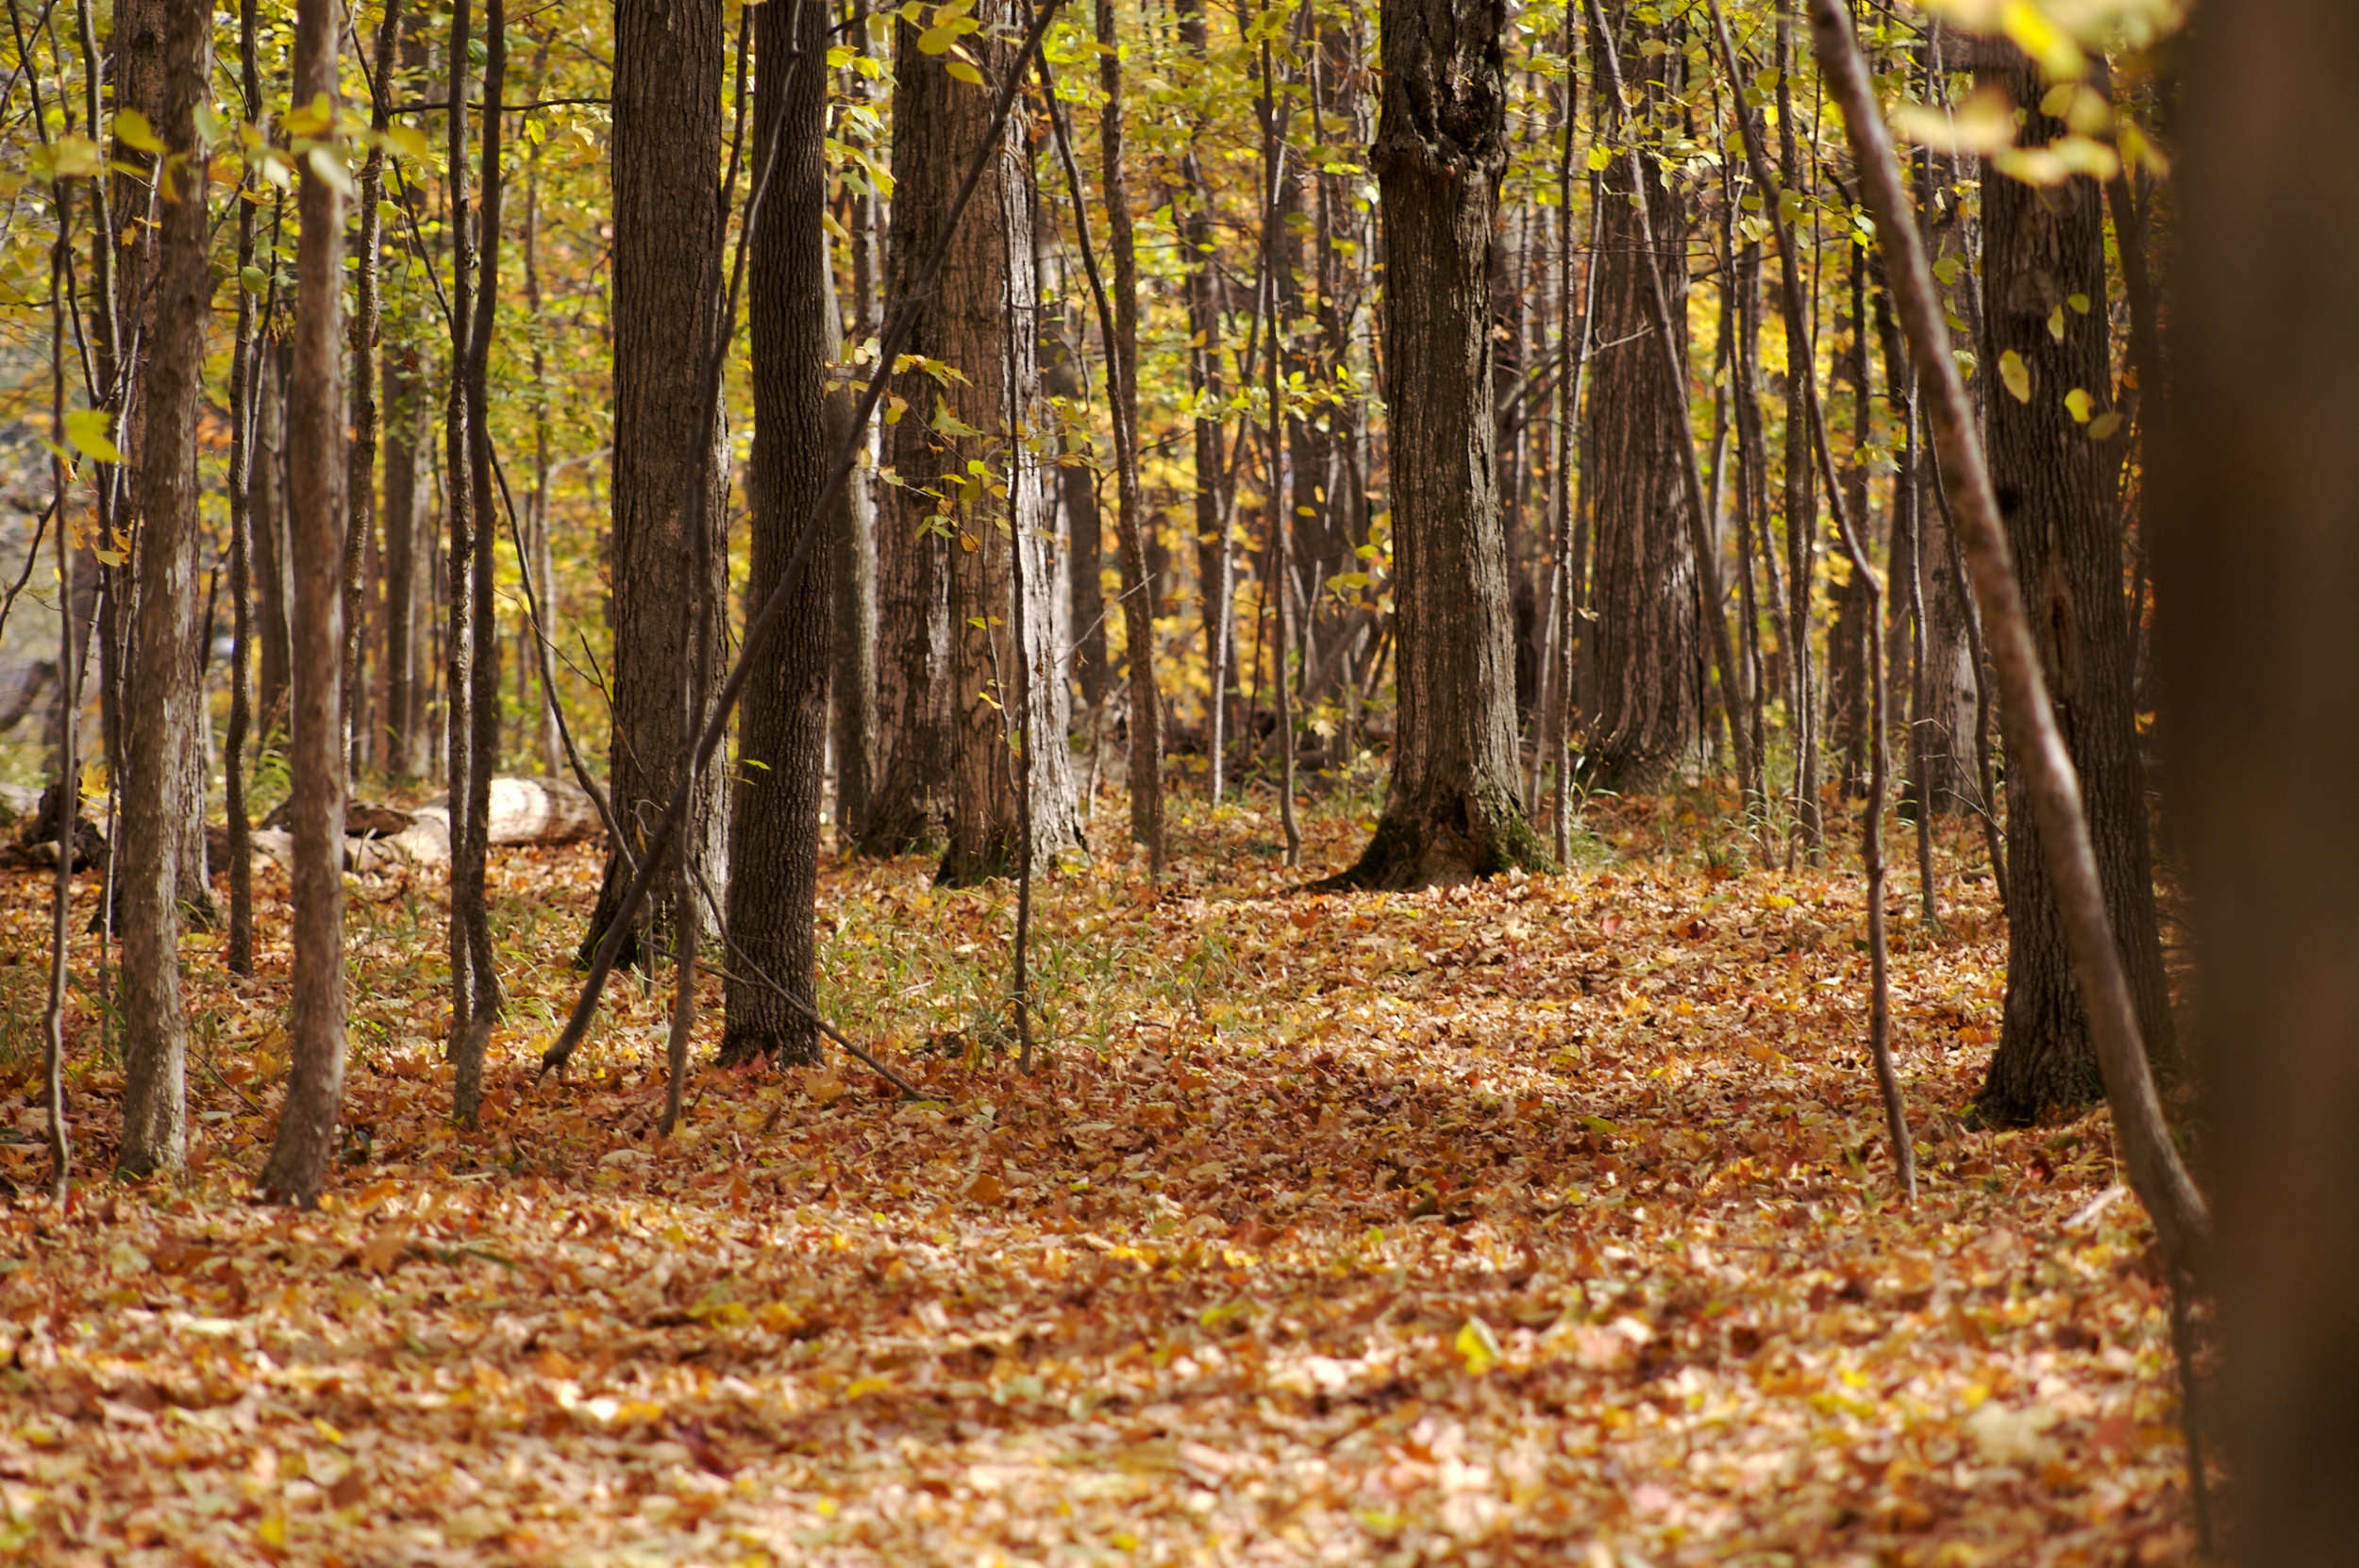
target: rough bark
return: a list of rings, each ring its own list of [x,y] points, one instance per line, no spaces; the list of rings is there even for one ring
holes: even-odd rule
[[[2359,535],[2351,527],[2359,449],[2347,436],[2359,413],[2350,358],[2359,312],[2349,280],[2359,262],[2359,182],[2350,162],[2313,156],[2359,136],[2359,15],[2336,0],[2251,0],[2185,53],[2186,108],[2173,126],[2182,243],[2171,311],[2172,375],[2150,477],[2168,798],[2190,884],[2198,959],[2192,1027],[2205,1066],[2209,1152],[2219,1214],[2216,1291],[2222,1358],[2205,1414],[2217,1416],[2235,1494],[2218,1560],[2280,1568],[2325,1568],[2347,1561],[2359,1523],[2359,1345],[2349,1332],[2359,1256],[2359,1184],[2350,1137],[2359,1103],[2359,824],[2348,809],[2359,755]],[[2166,389],[2140,376],[2149,416]]]
[[[162,116],[155,127],[167,148],[158,204],[154,337],[142,375],[146,416],[139,488],[142,505],[134,665],[126,693],[127,767],[122,777],[121,862],[115,881],[123,955],[120,1004],[125,1030],[124,1132],[118,1168],[132,1176],[180,1164],[186,1153],[186,1013],[178,967],[182,899],[204,898],[202,819],[186,807],[186,776],[202,765],[198,551],[202,532],[194,428],[204,392],[205,330],[213,287],[208,265],[207,165],[196,141],[194,114],[206,92],[212,54],[209,12],[176,7],[160,43],[164,75]],[[193,837],[198,880],[187,885],[188,840]]]
[[[1498,182],[1506,162],[1503,7],[1495,0],[1388,0],[1382,8],[1383,94],[1373,160],[1380,181],[1386,272],[1424,285],[1384,293],[1385,386],[1391,419],[1398,709],[1387,800],[1370,844],[1337,884],[1394,888],[1450,883],[1548,861],[1521,809],[1514,720],[1512,614],[1497,492],[1488,257]]]
[[[1205,747],[1210,768],[1209,795],[1217,803],[1223,792],[1230,688],[1234,685],[1232,610],[1234,574],[1226,504],[1225,427],[1217,411],[1226,395],[1222,367],[1222,333],[1210,196],[1194,144],[1196,126],[1189,125],[1190,144],[1181,158],[1185,187],[1174,204],[1185,273],[1183,288],[1191,337],[1189,368],[1191,395],[1205,412],[1193,419],[1193,508],[1201,620],[1208,681]],[[1183,48],[1200,62],[1207,44],[1202,0],[1174,0],[1177,29]]]
[[[832,449],[826,416],[826,361],[834,300],[823,225],[826,8],[794,0],[771,0],[758,12],[755,146],[771,170],[757,224],[750,263],[748,313],[755,404],[748,604],[764,606],[778,588],[826,484]],[[830,593],[827,552],[814,552],[744,688],[732,826],[733,874],[727,897],[730,960],[720,1061],[728,1066],[769,1054],[790,1063],[818,1060],[819,1042],[811,1021],[771,987],[812,1004],[822,767],[828,718]]]
[[[725,53],[720,0],[621,0],[617,7],[612,162],[615,234],[613,287],[615,422],[610,566],[613,650],[611,772],[612,806],[625,832],[640,844],[677,790],[708,711],[686,712],[679,702],[679,674],[697,598],[718,603],[727,591],[726,510],[717,431],[697,428],[705,405],[701,358],[681,348],[686,325],[702,320],[722,288],[719,173]],[[728,802],[724,769],[700,776],[683,845],[717,888],[727,876]],[[611,845],[605,877],[577,960],[587,965],[630,880],[631,863]],[[670,930],[670,894],[659,889],[644,930]],[[710,617],[705,668],[719,668],[722,616]],[[704,519],[704,550],[690,538],[693,516]],[[707,561],[706,581],[690,582],[691,562]],[[634,939],[622,961],[638,961]]]
[[[1670,445],[1671,419],[1686,419],[1686,388],[1674,384],[1653,327],[1642,225],[1631,203],[1631,181],[1647,160],[1625,150],[1603,176],[1594,342],[1601,346],[1595,359],[1587,458],[1595,477],[1595,560],[1590,589],[1591,685],[1587,693],[1589,742],[1582,767],[1592,778],[1616,787],[1651,786],[1668,779],[1696,750],[1703,724],[1698,676],[1702,653],[1697,608],[1697,574],[1679,455]],[[1658,179],[1649,194],[1655,228],[1662,237],[1681,233],[1671,194]],[[1684,267],[1665,268],[1671,317],[1683,332],[1687,286]],[[1631,53],[1633,75],[1660,80],[1662,55],[1647,58],[1641,73]]]
[[[1066,731],[1070,697],[1053,672],[1051,585],[1062,577],[1047,527],[1039,459],[1028,443],[1042,421],[1037,370],[1031,164],[1021,129],[1011,124],[993,151],[966,220],[954,238],[917,338],[925,352],[962,371],[966,381],[941,391],[939,407],[952,416],[925,430],[926,448],[897,466],[903,478],[936,492],[935,526],[948,538],[950,803],[948,842],[938,875],[946,885],[966,885],[1014,872],[1019,857],[1040,866],[1081,841]],[[956,179],[972,162],[990,130],[990,95],[948,77],[939,58],[904,48],[900,93],[939,146],[942,180]],[[1012,40],[983,42],[992,26],[1021,14],[1000,4],[977,10],[987,30],[969,41],[987,75],[995,78],[1014,58]],[[1020,659],[1039,692],[1030,737],[1011,734]],[[1014,746],[1031,754],[1031,842],[1022,842]],[[1026,643],[1014,642],[1014,549],[1025,549]],[[900,169],[901,107],[896,106],[895,169]],[[979,483],[967,465],[980,461],[992,477]],[[895,202],[896,241],[905,202]]]
[[[2003,355],[2018,355],[2030,376],[2027,399],[2002,389],[1985,402],[1991,475],[2059,725],[2082,783],[2105,904],[2150,1057],[2167,1058],[2174,1035],[2152,887],[2144,777],[2137,751],[2117,517],[2107,446],[2069,415],[2065,400],[2073,388],[2086,391],[2100,413],[2113,401],[2110,347],[2103,311],[2076,312],[2069,298],[2105,299],[2103,191],[2085,175],[2039,189],[1987,168],[1983,177],[1984,363],[1999,379]],[[2004,1125],[2031,1122],[2050,1107],[2075,1107],[2097,1100],[2104,1091],[2029,803],[2009,791],[2009,970],[2002,1035],[1977,1103],[1985,1117]],[[1977,72],[2031,111],[2020,141],[2034,147],[2065,133],[2065,125],[2036,109],[2043,90],[2035,70],[2011,46],[1990,45]]]
[[[890,391],[903,409],[884,433],[885,468],[900,479],[881,492],[878,521],[878,779],[866,819],[856,825],[855,844],[862,853],[883,856],[938,848],[944,841],[948,812],[950,648],[948,539],[934,522],[936,477],[942,469],[930,426],[944,387],[915,369],[895,378]],[[971,151],[959,139],[956,95],[970,90],[942,75],[941,58],[917,50],[918,29],[896,18],[894,42],[900,73],[894,107],[893,194],[886,258],[887,301],[908,301]],[[910,341],[911,353],[944,359],[950,331],[947,303],[939,294],[926,304]],[[986,182],[968,227],[983,223],[996,188]],[[956,248],[945,265],[945,281],[962,271]],[[961,401],[974,402],[975,390],[960,388]]]
[[[301,228],[290,407],[292,548],[294,559],[294,703],[292,726],[293,965],[290,1083],[274,1147],[259,1184],[303,1209],[316,1206],[332,1160],[343,1085],[343,817],[347,749],[341,709],[347,672],[342,621],[349,596],[339,437],[344,426],[341,376],[343,200],[339,190],[306,166],[298,192]],[[337,32],[332,0],[297,0],[293,97],[299,106],[335,92]]]

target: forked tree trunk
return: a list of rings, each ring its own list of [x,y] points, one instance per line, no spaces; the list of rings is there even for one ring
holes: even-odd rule
[[[615,417],[611,554],[613,704],[610,769],[611,800],[634,854],[676,791],[707,712],[681,710],[678,679],[694,602],[725,593],[726,512],[717,430],[698,427],[706,404],[700,357],[681,346],[690,324],[700,321],[722,287],[719,173],[725,53],[720,0],[622,0],[618,7],[613,144]],[[700,776],[683,845],[716,887],[727,877],[728,799],[723,769]],[[577,958],[585,965],[610,924],[631,877],[632,858],[610,844],[604,881]],[[670,894],[659,888],[643,930],[670,930]],[[719,669],[723,616],[710,618],[706,669]],[[704,549],[690,537],[693,516],[704,519]],[[690,582],[691,562],[707,561],[706,581]],[[624,949],[624,963],[639,961],[634,935]]]
[[[115,876],[123,946],[122,993],[125,1074],[120,1170],[133,1176],[181,1163],[186,1153],[186,1013],[180,977],[181,903],[205,898],[201,818],[186,809],[185,776],[202,760],[198,553],[202,532],[194,429],[203,395],[205,328],[214,286],[209,271],[208,182],[193,117],[207,92],[212,54],[209,11],[175,7],[161,40],[165,87],[159,132],[170,152],[169,200],[159,196],[154,339],[145,363],[143,440],[139,492],[143,509],[134,666],[127,696],[127,769],[123,776],[122,859]],[[185,841],[195,836],[198,881],[187,886]]]
[[[781,581],[826,483],[833,447],[825,410],[828,325],[836,307],[827,257],[823,145],[828,11],[819,5],[770,3],[759,10],[754,168],[770,167],[750,256],[749,322],[756,407],[750,490],[753,511],[747,604],[764,606]],[[720,1061],[729,1066],[767,1054],[796,1063],[818,1060],[819,1041],[810,1019],[772,988],[814,1004],[814,924],[823,756],[828,719],[830,592],[828,551],[816,548],[761,655],[742,699],[728,912],[730,960]]]
[[[1046,532],[1039,456],[1027,445],[1042,416],[1037,375],[1031,165],[1020,128],[1010,127],[993,152],[965,221],[954,237],[918,338],[932,340],[928,352],[962,371],[966,381],[939,394],[948,413],[915,461],[898,465],[902,477],[940,492],[935,525],[949,534],[950,835],[938,876],[947,885],[966,885],[1015,872],[1020,859],[1040,866],[1080,842],[1078,806],[1065,735],[1069,698],[1053,671],[1051,589],[1060,576]],[[990,127],[990,96],[948,76],[940,58],[906,49],[900,92],[925,106],[921,133],[935,137],[944,182],[959,177],[982,149]],[[988,39],[990,27],[1019,14],[1001,5],[978,10],[987,32],[969,36],[969,44],[993,77],[1014,58],[1012,42]],[[1037,694],[1029,736],[1012,734],[1020,661],[1031,670]],[[1023,842],[1014,746],[1029,751],[1031,842]],[[1016,641],[1014,549],[1025,549],[1025,645]],[[979,460],[990,473],[982,480],[968,466]]]
[[[343,478],[339,436],[344,426],[341,377],[343,201],[338,189],[307,165],[298,190],[301,223],[291,407],[291,540],[294,556],[294,704],[292,731],[294,945],[290,1083],[274,1148],[259,1185],[301,1208],[315,1208],[334,1156],[344,1071],[344,995],[343,937],[343,810],[347,753],[340,710],[345,676],[341,621],[346,600]],[[337,34],[331,0],[298,0],[293,99],[299,106],[335,93]]]
[[[2060,726],[2080,776],[2108,914],[2150,1059],[2171,1055],[2173,1027],[2152,887],[2145,787],[2134,726],[2118,520],[2106,445],[2069,414],[2066,398],[2080,388],[2104,411],[2114,385],[2106,315],[2103,192],[2096,181],[2077,175],[2059,186],[2033,188],[1986,167],[1983,182],[1985,338],[1983,359],[1999,384],[1985,401],[1991,475]],[[2100,1099],[2103,1087],[2029,801],[2009,791],[2008,981],[2001,1040],[1976,1104],[1995,1123],[2028,1124],[2051,1106],[2075,1107]],[[2037,109],[2044,90],[2035,69],[2010,44],[1987,44],[1981,74],[2030,112],[2020,141],[2034,147],[2065,134],[2066,125]],[[2014,355],[2030,379],[2021,398],[2007,384]],[[2095,307],[2085,314],[2070,303],[2075,296]]]
[[[1503,7],[1496,0],[1387,0],[1382,8],[1383,97],[1373,158],[1380,182],[1386,273],[1421,283],[1384,293],[1385,392],[1391,413],[1398,709],[1388,796],[1373,838],[1356,864],[1332,881],[1338,885],[1399,888],[1448,883],[1548,862],[1520,806],[1514,708],[1513,623],[1497,489],[1491,377],[1490,247],[1498,182],[1506,163]]]

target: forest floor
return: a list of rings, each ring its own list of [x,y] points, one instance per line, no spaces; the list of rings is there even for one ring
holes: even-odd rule
[[[450,1126],[440,882],[355,881],[347,1161],[316,1214],[253,1202],[287,1066],[285,880],[262,874],[259,976],[233,980],[213,934],[191,939],[191,1170],[138,1187],[84,1178],[64,1215],[43,1201],[37,1050],[48,879],[0,879],[0,1556],[39,1563],[1355,1563],[2164,1564],[2191,1560],[2166,1296],[2102,1115],[1995,1135],[1961,1125],[1998,1027],[2005,943],[1987,884],[1945,878],[1943,928],[1919,926],[1913,876],[1894,877],[1896,1040],[1925,1170],[1918,1202],[1899,1202],[1866,1052],[1863,882],[1850,872],[1743,872],[1679,802],[1603,802],[1576,872],[1417,895],[1289,895],[1271,812],[1188,806],[1175,888],[1156,902],[1119,856],[1042,882],[1034,922],[1046,1060],[1027,1078],[999,1049],[1013,891],[936,892],[924,863],[829,864],[820,889],[827,1009],[935,1096],[905,1105],[845,1058],[794,1074],[699,1070],[684,1133],[656,1140],[667,984],[618,986],[566,1082],[529,1073],[576,982],[568,964],[600,870],[592,847],[494,852],[494,901],[510,1001],[480,1132]],[[95,939],[78,939],[71,1081],[80,1172],[108,1170],[122,1075],[104,1048]],[[1310,819],[1305,875],[1347,863],[1365,820],[1324,810]],[[717,1033],[718,981],[707,981],[699,1054]],[[1115,842],[1123,809],[1109,801],[1095,837]]]

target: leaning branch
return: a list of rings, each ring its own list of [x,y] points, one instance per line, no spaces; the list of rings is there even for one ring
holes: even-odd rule
[[[1903,322],[1928,391],[1941,470],[1983,613],[2013,763],[2032,804],[2132,1186],[2147,1208],[2166,1254],[2180,1272],[2199,1278],[2212,1232],[2208,1208],[2181,1160],[2161,1109],[2099,883],[2076,772],[2056,725],[1977,432],[1881,110],[1840,0],[1810,0],[1814,43],[1825,83],[1841,108]]]

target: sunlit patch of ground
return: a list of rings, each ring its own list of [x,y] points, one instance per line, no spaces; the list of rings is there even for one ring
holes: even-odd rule
[[[1734,873],[1681,837],[1677,809],[1626,801],[1595,817],[1582,872],[1420,895],[1293,896],[1265,806],[1183,821],[1177,892],[1155,903],[1118,858],[1042,883],[1035,918],[1044,1070],[1013,1072],[1003,1000],[1012,890],[935,893],[921,864],[829,867],[822,892],[827,1009],[935,1096],[905,1106],[843,1058],[796,1075],[701,1073],[682,1136],[654,1140],[667,980],[620,985],[568,1082],[531,1080],[598,872],[589,848],[502,853],[494,888],[512,1006],[482,1131],[448,1126],[438,884],[355,886],[349,1163],[318,1215],[246,1201],[275,1121],[286,1052],[283,880],[266,876],[262,975],[231,981],[209,935],[192,942],[193,1172],[140,1188],[83,1180],[67,1216],[41,1203],[34,1049],[47,882],[26,875],[0,884],[0,993],[13,1133],[0,1298],[0,1542],[31,1562],[975,1562],[2176,1563],[2188,1557],[2166,1311],[2101,1116],[2011,1135],[1959,1125],[1996,1032],[2005,940],[1984,884],[1945,887],[1946,930],[1916,925],[1912,879],[1895,878],[1896,1033],[1926,1174],[1917,1204],[1898,1203],[1865,1056],[1862,882],[1841,872]],[[121,1077],[103,1048],[94,943],[81,938],[73,1028],[77,1159],[104,1171]],[[1360,828],[1332,813],[1312,819],[1309,860],[1342,865]]]

